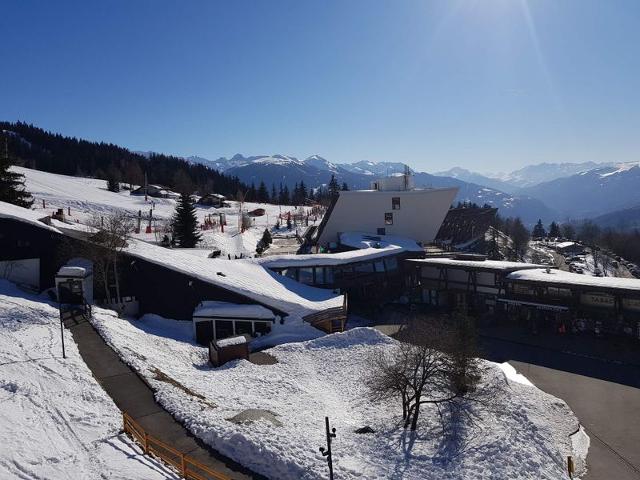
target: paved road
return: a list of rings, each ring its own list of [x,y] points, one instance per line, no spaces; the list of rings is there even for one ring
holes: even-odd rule
[[[510,361],[515,368],[526,376],[539,388],[566,401],[576,414],[591,438],[591,445],[587,459],[588,473],[584,480],[640,480],[640,368],[632,366],[614,363],[485,337],[481,340],[487,358],[498,361]]]

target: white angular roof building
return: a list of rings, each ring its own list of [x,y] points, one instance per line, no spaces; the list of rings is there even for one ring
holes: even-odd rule
[[[410,238],[423,244],[432,243],[457,193],[458,188],[414,189],[411,175],[402,175],[383,179],[372,182],[372,190],[341,191],[330,207],[315,235],[315,243],[323,247],[339,241],[340,233],[357,231],[377,235],[390,235]]]

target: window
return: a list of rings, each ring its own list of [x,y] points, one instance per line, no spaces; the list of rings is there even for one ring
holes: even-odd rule
[[[271,330],[271,323],[263,322],[255,322],[255,331],[258,336],[268,334]]]
[[[385,218],[385,225],[393,225],[393,213],[386,212],[385,215],[384,220]]]
[[[385,269],[384,266],[383,259],[379,259],[381,260],[376,260],[374,266],[375,264],[375,269],[376,273],[384,273]]]
[[[356,273],[373,273],[374,271],[373,263],[371,262],[362,262],[364,263],[359,263],[355,264],[355,269]]]
[[[283,270],[282,273],[285,276],[294,280],[297,280],[297,269],[295,268],[288,268],[290,269]]]
[[[248,321],[236,321],[235,324],[235,334],[238,335],[243,334],[247,334],[252,335],[253,331],[252,322]]]
[[[233,335],[233,322],[226,320],[215,320],[215,336],[217,340],[229,337]]]
[[[333,268],[331,267],[325,267],[325,276],[324,283],[328,285],[334,284],[333,283],[334,279],[333,278]]]
[[[397,259],[394,255],[394,257],[389,257],[384,259],[385,266],[387,272],[395,271],[398,267]]]
[[[400,210],[400,197],[392,197],[392,210]]]
[[[314,284],[313,271],[313,267],[304,267],[299,269],[298,276],[298,281],[305,284],[310,285]]]
[[[384,228],[377,228],[377,234],[380,235],[386,235],[386,229]]]

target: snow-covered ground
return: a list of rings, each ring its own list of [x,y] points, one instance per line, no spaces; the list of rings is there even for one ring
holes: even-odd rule
[[[25,175],[26,189],[31,193],[35,200],[33,207],[44,216],[62,208],[67,216],[70,207],[71,215],[66,218],[73,222],[86,223],[95,215],[110,215],[123,210],[136,217],[141,210],[144,218],[148,218],[149,210],[153,209],[154,228],[161,229],[164,223],[174,215],[176,200],[150,197],[146,202],[144,196],[132,195],[126,190],[116,193],[108,191],[104,180],[55,174],[21,167],[13,166],[12,170]],[[220,208],[196,206],[199,221],[203,223],[206,216],[218,221],[220,212],[225,214],[227,224],[222,232],[220,228],[202,231],[203,238],[200,247],[210,250],[217,249],[221,250],[223,256],[254,256],[257,243],[260,239],[265,228],[274,227],[280,214],[286,216],[287,212],[293,212],[294,207],[290,206],[245,202],[242,207],[245,212],[260,208],[265,209],[265,215],[252,218],[252,225],[241,234],[239,227],[239,202],[229,201],[230,207]],[[144,233],[148,221],[143,220],[141,234],[134,235],[139,239],[151,242],[162,240],[163,233]],[[321,219],[310,215],[309,225],[318,224]],[[297,228],[301,234],[305,227],[298,224]],[[279,224],[284,225],[287,220],[281,220]],[[43,199],[46,205],[43,209]]]
[[[149,480],[179,477],[154,460],[141,454],[140,450],[127,436],[120,434],[122,418],[120,412],[94,378],[82,360],[68,330],[66,333],[66,359],[62,359],[58,318],[58,311],[41,298],[29,295],[4,280],[0,280],[0,442],[0,478],[5,479],[132,479]]]
[[[235,361],[216,369],[209,367],[206,349],[193,344],[190,322],[178,322],[148,315],[139,320],[120,319],[107,311],[98,309],[93,321],[101,333],[126,361],[141,373],[156,390],[159,402],[199,437],[222,453],[273,479],[318,479],[327,477],[326,463],[317,450],[324,445],[324,416],[328,415],[338,434],[333,444],[336,479],[508,479],[566,479],[566,456],[572,454],[571,434],[578,429],[578,420],[564,402],[532,386],[511,368],[487,363],[488,373],[486,380],[499,386],[491,410],[475,407],[476,424],[472,426],[463,419],[453,430],[457,435],[443,437],[436,410],[426,408],[422,414],[417,436],[405,433],[399,424],[401,414],[397,402],[371,402],[364,382],[371,357],[394,347],[394,340],[370,328],[360,328],[304,342],[281,345],[266,351],[279,361],[273,365],[256,365],[244,360]],[[369,425],[376,433],[356,434],[354,430]],[[238,422],[237,418],[254,419],[249,422]],[[180,388],[166,376],[182,384]]]

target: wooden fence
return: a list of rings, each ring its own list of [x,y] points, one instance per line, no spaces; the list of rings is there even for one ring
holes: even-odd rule
[[[184,454],[172,447],[150,435],[136,422],[125,412],[123,412],[123,419],[124,431],[131,436],[134,440],[142,446],[145,454],[150,454],[161,459],[165,463],[174,467],[186,480],[232,480],[228,476],[215,471]]]

